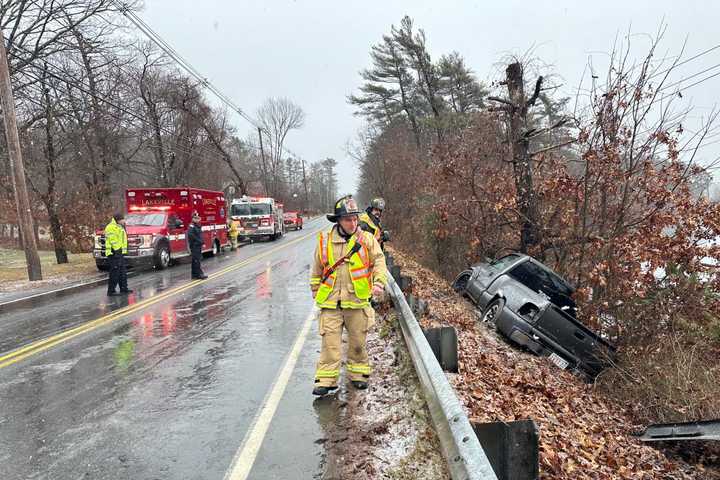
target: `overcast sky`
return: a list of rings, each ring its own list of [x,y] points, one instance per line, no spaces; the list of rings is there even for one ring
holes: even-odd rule
[[[564,93],[574,93],[590,56],[600,65],[618,35],[623,36],[630,28],[634,34],[633,43],[638,53],[649,43],[643,34],[656,32],[663,19],[668,25],[661,53],[677,54],[687,37],[686,58],[720,43],[717,23],[720,16],[720,2],[667,0],[582,2],[578,1],[514,1],[406,0],[400,1],[244,0],[147,0],[140,16],[228,96],[253,116],[258,105],[269,96],[287,96],[303,107],[307,116],[305,127],[288,135],[287,147],[311,162],[331,156],[338,160],[341,193],[354,191],[357,171],[346,152],[346,145],[363,125],[346,101],[347,95],[357,90],[360,83],[359,71],[369,65],[369,49],[407,13],[425,30],[433,59],[457,49],[482,81],[498,79],[502,61],[509,54],[521,54],[530,49],[562,77]],[[720,96],[720,76],[684,92],[684,99],[698,107],[695,120],[710,111]],[[720,49],[682,66],[677,79],[720,63]],[[238,116],[235,123],[243,138],[253,129]],[[713,145],[702,151],[708,158],[719,153]]]

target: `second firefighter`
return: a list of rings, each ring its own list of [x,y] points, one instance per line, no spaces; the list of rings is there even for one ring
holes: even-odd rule
[[[382,295],[387,281],[387,274],[385,258],[379,244],[373,235],[358,228],[358,217],[360,213],[354,200],[350,197],[344,197],[335,204],[334,212],[326,217],[335,224],[329,232],[319,234],[311,273],[310,284],[316,304],[320,309],[319,332],[322,338],[322,348],[316,371],[313,394],[322,396],[337,388],[340,372],[343,329],[347,331],[348,341],[346,372],[353,386],[358,389],[366,389],[371,372],[366,346],[367,332],[375,322],[375,313],[370,304],[371,297]]]

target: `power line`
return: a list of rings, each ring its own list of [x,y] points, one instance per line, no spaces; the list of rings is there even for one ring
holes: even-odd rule
[[[44,70],[47,75],[55,79],[75,88],[97,100],[107,104],[148,126],[159,129],[163,133],[169,136],[174,136],[177,134],[161,126],[156,126],[143,117],[130,110],[121,106],[114,102],[94,93],[86,88],[85,86],[64,78],[56,74],[45,68]],[[220,158],[224,158],[224,155],[219,151],[205,147],[201,145],[197,145],[197,149],[208,152]],[[174,151],[184,153],[188,155],[194,155],[194,153],[178,146],[169,145],[169,148]],[[24,72],[25,75],[38,82],[44,81],[36,72]],[[104,112],[110,116],[118,120],[127,120],[114,115],[109,112]],[[58,69],[59,67],[45,61],[45,65]]]
[[[123,15],[127,18],[144,34],[165,53],[219,99],[259,131],[264,133],[270,137],[270,132],[256,120],[249,115],[226,95],[213,84],[198,70],[164,39],[146,22],[134,12],[125,4],[117,0],[109,0],[118,7]],[[282,150],[292,156],[298,158],[302,158],[283,145]]]
[[[222,92],[204,76],[188,61],[183,57],[166,41],[155,31],[126,5],[114,0],[110,1],[117,5],[123,15],[127,18],[145,35],[172,59],[210,91],[225,104],[256,128],[264,130],[260,124],[246,113],[243,109],[236,104],[226,95]]]
[[[720,43],[703,51],[689,58],[671,66],[659,72],[657,72],[648,77],[648,79],[651,79],[668,72],[682,65],[686,64],[711,52],[720,48]]]
[[[663,86],[657,91],[663,91],[668,90],[675,86],[679,85],[691,79],[699,76],[710,71],[720,67],[720,63],[711,66],[705,69],[683,78],[679,80],[668,85]],[[688,88],[695,85],[695,84],[688,86],[682,88]],[[712,77],[707,78],[713,78]]]

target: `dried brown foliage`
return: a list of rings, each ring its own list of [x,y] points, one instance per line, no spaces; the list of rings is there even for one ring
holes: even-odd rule
[[[716,294],[720,286],[716,262],[720,255],[720,206],[700,194],[710,180],[709,173],[697,165],[698,148],[710,130],[714,117],[691,136],[682,125],[687,112],[672,109],[672,100],[678,96],[665,84],[677,61],[669,65],[655,61],[655,43],[645,58],[631,66],[628,51],[613,53],[606,77],[594,83],[588,97],[580,99],[585,113],[562,113],[568,119],[561,134],[546,138],[533,132],[551,130],[558,118],[531,111],[526,119],[532,162],[532,199],[536,203],[538,240],[528,251],[577,286],[576,299],[580,307],[580,320],[618,345],[617,367],[599,381],[621,404],[628,403],[640,422],[695,420],[720,417],[714,398],[720,397],[720,371],[714,367],[720,345],[720,303]],[[428,132],[420,147],[397,139],[412,138],[411,126],[398,122],[379,129],[366,150],[363,179],[388,199],[387,226],[394,231],[396,244],[448,280],[472,263],[520,249],[525,207],[521,208],[511,148],[510,102],[494,96],[500,107],[466,114],[443,133],[443,142],[434,142]]]
[[[478,325],[473,308],[453,292],[447,282],[394,248],[395,262],[403,267],[403,274],[413,277],[413,293],[429,302],[430,315],[422,319],[423,326],[451,325],[458,329],[460,372],[450,378],[472,421],[484,422],[532,419],[538,424],[540,435],[540,460],[541,478],[576,480],[589,479],[698,479],[707,480],[720,478],[720,472],[711,468],[713,458],[696,454],[690,463],[643,444],[631,435],[642,428],[625,410],[592,385],[586,384],[568,372],[559,370],[547,360],[519,351],[482,326]]]

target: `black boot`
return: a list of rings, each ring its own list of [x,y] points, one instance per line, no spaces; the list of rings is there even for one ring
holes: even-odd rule
[[[312,394],[318,396],[324,396],[337,389],[337,386],[330,387],[318,386],[313,389],[313,390]]]
[[[354,387],[359,390],[364,390],[368,388],[368,383],[365,381],[357,381],[353,380],[351,382]]]

